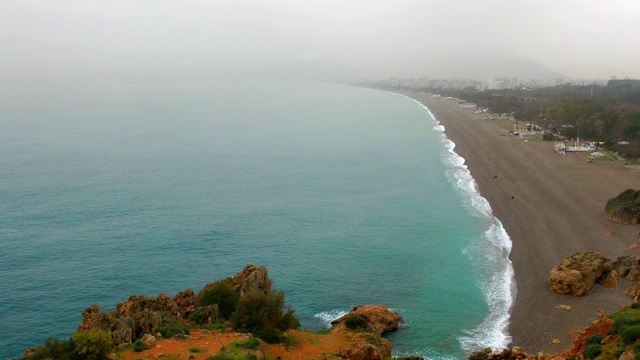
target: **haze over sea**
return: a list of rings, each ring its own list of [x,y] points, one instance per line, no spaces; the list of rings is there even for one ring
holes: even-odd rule
[[[18,95],[1,105],[0,162],[0,277],[3,294],[0,299],[0,358],[20,356],[25,347],[41,344],[48,337],[68,338],[77,328],[82,310],[96,303],[108,311],[135,293],[153,296],[163,293],[174,294],[189,287],[197,291],[209,281],[234,275],[248,263],[267,266],[277,289],[285,291],[288,303],[294,306],[304,328],[316,330],[327,326],[329,320],[359,304],[382,303],[403,315],[407,324],[390,337],[397,355],[416,354],[435,359],[463,358],[466,352],[489,346],[505,346],[510,338],[505,334],[512,297],[512,269],[507,258],[511,242],[485,200],[478,195],[472,178],[428,110],[415,101],[396,94],[332,84],[252,84],[204,86],[162,86],[138,83],[107,87],[88,84],[75,91],[61,90],[41,97]]]

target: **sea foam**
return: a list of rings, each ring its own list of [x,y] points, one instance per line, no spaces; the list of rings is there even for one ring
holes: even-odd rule
[[[487,220],[488,226],[482,237],[466,247],[463,251],[477,267],[479,286],[482,290],[486,298],[490,313],[484,321],[474,329],[467,331],[468,335],[458,338],[462,349],[469,352],[488,347],[496,349],[506,347],[511,340],[508,329],[511,308],[515,297],[516,290],[513,266],[508,257],[510,253],[512,243],[501,222],[493,214],[489,202],[480,194],[477,185],[465,163],[465,159],[454,152],[455,144],[445,136],[445,128],[428,108],[413,98],[436,122],[433,131],[441,134],[441,140],[446,150],[442,155],[441,159],[447,170],[447,177],[461,196],[465,208],[474,216]]]

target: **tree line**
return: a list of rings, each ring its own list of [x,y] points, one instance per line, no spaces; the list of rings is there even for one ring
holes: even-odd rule
[[[477,90],[473,88],[458,89],[424,88],[417,90],[455,97],[468,102],[476,103],[478,107],[486,108],[495,113],[512,113],[517,120],[532,123],[549,130],[553,134],[562,136],[569,139],[576,138],[602,142],[605,148],[614,151],[631,160],[640,161],[640,80],[625,80],[609,80],[605,86],[591,85],[575,85],[571,84],[537,89]]]

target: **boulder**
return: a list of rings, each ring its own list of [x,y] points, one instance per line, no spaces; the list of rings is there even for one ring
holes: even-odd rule
[[[640,256],[631,255],[629,256],[623,256],[619,257],[612,263],[612,267],[620,276],[625,277],[629,280],[634,281],[640,280]]]
[[[617,273],[612,269],[612,261],[596,252],[586,252],[584,253],[576,253],[566,258],[557,266],[552,269],[548,278],[548,282],[552,289],[560,294],[572,294],[576,296],[583,296],[588,294],[596,282],[608,285],[617,284]]]
[[[605,206],[604,217],[609,220],[617,223],[626,224],[640,224],[640,190],[627,189],[615,197],[610,199]]]
[[[149,334],[144,334],[141,339],[142,344],[145,349],[151,349],[155,346],[157,342],[155,337],[153,335]]]
[[[355,314],[363,318],[365,322],[364,330],[380,337],[382,334],[398,330],[400,324],[404,322],[402,316],[395,312],[393,312],[383,305],[379,304],[374,305],[364,305],[355,307],[352,311],[341,317],[332,321],[331,324],[334,325],[342,324],[349,317]]]

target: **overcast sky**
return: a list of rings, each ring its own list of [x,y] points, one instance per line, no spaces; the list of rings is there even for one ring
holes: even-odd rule
[[[155,76],[270,77],[321,79],[408,77],[448,78],[452,77],[483,78],[489,75],[523,76],[509,73],[508,63],[530,64],[529,60],[568,78],[608,79],[614,76],[640,78],[640,4],[635,0],[485,0],[481,1],[469,0],[334,0],[322,1],[300,0],[253,1],[235,0],[138,0],[89,0],[67,1],[0,0],[0,79],[7,81],[63,77],[73,79],[111,77],[142,79]]]

